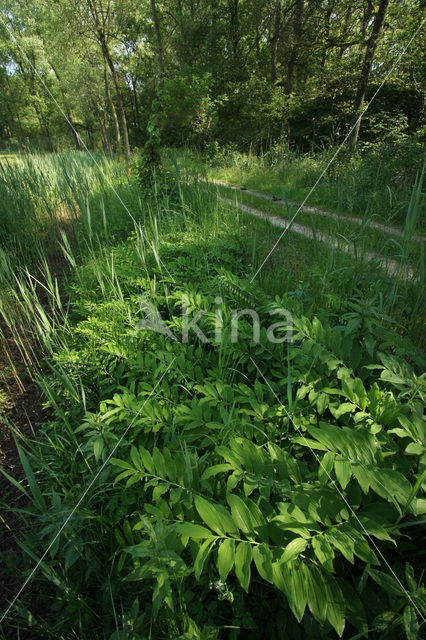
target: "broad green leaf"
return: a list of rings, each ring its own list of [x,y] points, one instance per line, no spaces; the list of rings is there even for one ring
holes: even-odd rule
[[[342,554],[349,562],[353,563],[354,546],[354,542],[352,538],[343,531],[337,527],[333,527],[325,534],[327,539],[331,545],[338,549]]]
[[[308,393],[309,391],[309,386],[305,385],[301,385],[297,390],[296,395],[296,400],[300,400],[304,398]]]
[[[280,562],[274,562],[272,565],[272,574],[273,584],[281,591],[286,594],[288,587],[285,576],[283,571],[284,565]]]
[[[372,358],[374,351],[374,347],[375,341],[374,343],[374,338],[372,335],[369,335],[365,336],[364,341],[368,353]]]
[[[412,488],[409,482],[403,474],[395,470],[387,468],[378,468],[371,475],[371,487],[376,493],[385,499],[395,501],[401,505],[405,505],[408,501],[411,493]]]
[[[128,520],[124,520],[123,525],[123,532],[128,542],[132,545],[135,543],[135,539],[133,533],[132,528]],[[135,525],[134,530],[138,530]],[[143,521],[140,522],[143,523]]]
[[[391,626],[395,619],[397,614],[394,610],[389,610],[383,612],[379,614],[373,619],[372,626],[376,631],[383,631],[387,630]]]
[[[250,566],[252,558],[252,550],[250,542],[240,542],[237,547],[235,555],[235,572],[238,579],[243,589],[247,592],[249,587],[251,571],[250,573]]]
[[[355,411],[357,407],[353,403],[347,402],[340,404],[337,408],[333,408],[331,405],[329,407],[330,411],[335,418],[337,419],[341,417],[343,415],[347,413]]]
[[[403,615],[405,632],[408,640],[418,640],[419,625],[414,607],[409,604],[405,606]]]
[[[254,539],[259,528],[265,526],[266,522],[258,508],[256,512],[253,508],[249,508],[248,503],[250,502],[247,497],[245,502],[241,497],[235,494],[228,494],[227,499],[229,506],[230,506],[233,519],[243,533]]]
[[[309,529],[301,525],[296,518],[292,518],[288,516],[284,515],[278,515],[273,518],[272,522],[277,524],[280,529],[294,533],[298,536],[304,538],[309,539],[311,536]]]
[[[154,447],[152,457],[155,467],[155,475],[159,476],[160,478],[165,479],[168,477],[168,470],[165,461],[164,457],[158,447]]]
[[[286,547],[281,557],[280,562],[285,563],[293,559],[297,556],[304,551],[307,545],[307,540],[303,538],[299,537],[292,540]]]
[[[299,562],[296,560],[283,564],[280,562],[273,565],[274,584],[286,594],[290,607],[299,623],[303,616],[306,607],[308,594],[308,574],[305,570],[305,566],[303,562]],[[281,571],[281,579],[278,577]]]
[[[252,552],[254,561],[259,574],[263,579],[269,582],[273,582],[272,565],[273,557],[269,546],[263,543],[263,544],[254,547]]]
[[[370,488],[372,481],[372,475],[365,467],[365,466],[358,463],[352,465],[352,472],[362,489],[365,494],[367,494]]]
[[[102,437],[97,437],[93,442],[93,449],[95,460],[98,461],[104,449],[104,441]]]
[[[159,499],[160,500],[163,495],[168,492],[169,488],[168,484],[163,483],[165,484],[158,484],[154,489],[152,495],[152,502],[156,503]]]
[[[394,577],[386,573],[370,568],[369,570],[369,574],[377,584],[390,594],[396,595],[401,597],[405,595],[404,589]]]
[[[245,478],[243,484],[244,493],[246,497],[250,496],[258,487],[259,489],[259,479],[255,477],[245,474]]]
[[[319,568],[312,564],[307,572],[308,585],[307,594],[307,602],[309,609],[316,620],[321,624],[325,622],[326,616],[327,602],[325,584],[321,571]]]
[[[324,454],[324,455],[319,465],[318,472],[318,478],[321,484],[325,485],[330,479],[330,475],[333,468],[333,464],[335,456],[334,452],[328,452]]]
[[[365,562],[375,565],[381,565],[377,557],[370,547],[366,540],[361,537],[355,540],[354,551],[355,555],[361,559]]]
[[[204,527],[200,525],[194,523],[188,522],[184,522],[180,523],[176,523],[174,526],[175,532],[179,535],[188,537],[194,540],[200,539],[211,538],[211,531]]]
[[[234,564],[235,554],[235,540],[227,538],[221,542],[218,551],[218,555],[217,562],[220,579],[224,582],[226,581],[228,575]]]
[[[210,502],[201,496],[195,495],[194,500],[195,506],[203,522],[219,535],[224,535],[228,533],[238,534],[238,530],[237,527],[228,511],[221,505]]]
[[[327,541],[324,535],[318,535],[312,538],[312,546],[315,554],[320,563],[329,571],[332,572],[333,570],[333,566],[334,552],[331,545]]]
[[[139,567],[137,567],[131,571],[128,575],[125,576],[124,581],[128,582],[129,581],[133,582],[134,581],[139,581],[147,578],[151,578],[157,567],[157,563],[156,560],[149,560]]]
[[[138,452],[138,451],[134,445],[132,445],[130,452],[130,458],[135,468],[139,471],[143,471],[145,470],[141,460],[141,458]]]
[[[210,549],[215,539],[216,538],[209,538],[203,542],[199,549],[196,557],[194,563],[194,571],[196,579],[199,580],[206,560],[209,557]]]
[[[114,458],[111,458],[110,461],[111,464],[120,468],[122,468],[134,472],[134,467],[127,462],[123,460]]]
[[[216,447],[216,451],[221,457],[225,459],[232,469],[237,470],[242,470],[243,466],[242,464],[241,457],[236,453],[238,452],[233,451],[227,447],[221,445]]]
[[[140,447],[139,451],[139,455],[146,470],[151,474],[155,474],[155,467],[154,462],[151,455],[146,449]]]
[[[367,532],[370,536],[374,536],[378,539],[383,540],[394,542],[386,530],[381,524],[370,518],[360,515],[356,521],[353,517],[350,521],[350,524],[356,528],[357,528],[363,533]],[[360,522],[361,526],[358,526]]]
[[[409,509],[414,515],[419,516],[426,514],[426,499],[416,498],[411,501],[410,507]]]
[[[405,452],[406,454],[411,455],[423,455],[424,452],[425,454],[425,448],[420,444],[415,442],[412,442],[406,447]]]
[[[173,610],[173,602],[171,586],[167,572],[161,572],[157,574],[157,580],[152,593],[153,615],[154,619],[155,619],[162,604],[165,603],[169,608],[169,609]]]
[[[328,451],[328,447],[325,445],[310,438],[300,437],[294,437],[296,438],[292,438],[292,442],[297,443],[309,448],[310,449],[324,451]]]
[[[413,567],[407,562],[405,566],[405,575],[409,589],[413,591],[417,589],[417,583],[415,579]]]
[[[342,458],[336,458],[334,462],[334,467],[337,479],[343,490],[345,490],[348,483],[351,477],[352,473],[351,463],[349,461]]]
[[[345,626],[345,601],[341,590],[334,578],[328,575],[326,584],[327,600],[327,619],[334,628],[339,636],[340,638],[342,636]]]
[[[221,464],[220,464],[209,467],[203,472],[202,477],[201,475],[202,480],[206,480],[220,473],[225,473],[223,472],[231,471],[234,469],[232,465],[225,463]]]
[[[260,536],[266,533],[266,528],[267,524],[266,520],[257,504],[252,500],[246,496],[242,496],[241,499],[247,507],[250,513],[252,520],[255,524],[255,530],[257,535]]]
[[[317,399],[316,404],[316,408],[319,415],[322,415],[327,407],[329,403],[329,399],[327,395],[324,393],[320,393]]]

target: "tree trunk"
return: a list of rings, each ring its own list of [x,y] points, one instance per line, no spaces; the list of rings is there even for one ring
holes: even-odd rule
[[[22,146],[24,139],[23,130],[19,112],[19,109],[12,109],[9,99],[6,99],[5,102],[9,115],[10,121],[12,125],[13,130],[15,130],[15,116],[17,124],[16,131],[16,135],[19,147],[22,152],[23,148]],[[5,75],[7,86],[7,92],[10,96],[11,91],[10,78],[8,74]]]
[[[352,5],[349,4],[345,13],[344,24],[342,38],[345,41],[347,38],[347,36],[349,29],[351,21],[352,9]],[[345,51],[345,47],[341,47],[340,50],[339,57],[342,58]]]
[[[97,93],[93,97],[91,104],[94,116],[97,120],[99,124],[103,152],[111,156],[113,154],[108,125],[108,117],[107,112],[104,106],[105,102],[102,96],[100,88]]]
[[[330,33],[330,22],[331,16],[334,10],[334,5],[335,5],[334,1],[327,5],[327,9],[325,13],[324,30],[324,45],[321,60],[321,68],[324,69],[326,61],[327,53],[327,47],[329,39]]]
[[[80,135],[73,120],[72,112],[68,109],[67,110],[67,117],[76,147],[77,150],[80,151],[82,150],[83,146],[82,140]]]
[[[274,27],[273,34],[271,40],[271,54],[270,77],[271,83],[275,84],[277,80],[277,58],[278,44],[280,35],[281,19],[281,0],[276,0],[275,4]]]
[[[121,136],[119,123],[114,103],[112,99],[109,80],[108,73],[109,75],[108,67],[105,60],[104,69],[104,77],[106,97],[111,113],[113,119],[115,135],[115,149],[116,153],[120,154],[121,144]]]
[[[121,89],[118,74],[109,52],[109,50],[104,38],[102,42],[102,48],[105,59],[111,71],[116,92],[118,108],[120,114],[125,154],[126,165],[130,166],[130,147],[128,135],[127,121]]]
[[[238,55],[238,51],[240,39],[239,32],[239,0],[228,0],[229,7],[230,13],[230,33],[231,43],[233,55],[234,60],[237,60]]]
[[[294,76],[299,52],[301,36],[302,36],[303,15],[304,11],[304,0],[296,0],[295,15],[294,14],[293,30],[294,40],[292,49],[287,69],[287,73],[285,87],[285,91],[286,95],[290,95],[292,93],[294,81]]]
[[[162,87],[164,76],[164,54],[162,38],[159,22],[157,9],[156,4],[156,0],[151,0],[151,10],[157,44],[158,65],[159,77],[159,83]]]
[[[35,100],[34,101],[33,107],[39,121],[40,127],[41,132],[47,147],[47,150],[54,153],[54,149],[48,125],[37,103],[38,99],[38,95],[34,92],[33,96]]]
[[[135,134],[138,141],[140,137],[140,115],[138,99],[137,90],[136,78],[131,76],[131,83],[133,102],[134,120]]]
[[[160,92],[164,87],[164,58],[163,45],[156,4],[156,0],[151,0],[151,11],[154,27],[157,45],[158,75],[158,88]],[[148,145],[146,149],[147,158],[152,166],[154,167],[160,164],[160,156],[158,148],[158,141],[156,145],[148,139]],[[161,118],[163,110],[162,102],[161,99],[157,101],[158,105],[154,114],[156,127],[160,133],[161,127]]]
[[[366,39],[368,26],[372,15],[373,15],[374,8],[373,3],[371,0],[367,0],[366,6],[364,8],[363,13],[363,17],[361,31],[363,41],[364,40]]]
[[[108,38],[106,29],[107,19],[103,12],[99,10],[94,0],[88,0],[88,5],[94,24],[98,41],[100,45],[104,59],[104,61],[109,68],[111,72],[116,92],[118,109],[120,115],[125,154],[126,164],[128,168],[130,164],[130,148],[128,134],[127,122],[123,98],[121,90],[120,83],[117,71],[111,56],[108,44]],[[111,7],[108,4],[108,16]]]
[[[37,73],[35,63],[36,62],[33,55],[32,60],[29,57],[32,68],[31,69],[29,88],[29,92],[33,99],[33,107],[38,119],[40,126],[40,130],[50,152],[54,152],[54,149],[49,129],[42,112],[38,105],[39,98],[38,93],[36,89],[35,82],[36,75]]]
[[[353,114],[351,124],[351,131],[348,139],[348,143],[351,147],[355,146],[358,140],[362,115],[362,109],[364,101],[369,78],[371,71],[377,46],[378,38],[382,30],[390,0],[380,0],[379,7],[375,16],[371,35],[367,42],[362,66],[356,94],[353,107]]]
[[[99,115],[100,122],[101,132],[102,145],[104,153],[108,154],[108,155],[112,156],[112,148],[105,111],[102,109]]]
[[[90,123],[86,123],[86,125],[85,127],[88,135],[89,145],[90,150],[93,151],[95,150],[95,145],[93,135],[93,131],[90,125]]]
[[[72,112],[69,106],[65,91],[62,85],[61,78],[55,66],[51,62],[49,63],[58,81],[59,89],[62,96],[65,111],[66,111],[67,120],[69,125],[74,142],[78,151],[82,150],[83,144],[81,137],[77,129],[73,120]]]

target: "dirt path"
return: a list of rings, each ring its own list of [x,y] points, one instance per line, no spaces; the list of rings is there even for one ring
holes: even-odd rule
[[[244,187],[235,186],[220,180],[207,180],[209,183],[228,188],[236,191],[240,191],[256,197],[265,199],[281,205],[288,205],[292,207],[298,208],[302,211],[332,219],[348,221],[361,226],[365,221],[361,218],[352,216],[348,216],[325,210],[315,207],[304,205],[294,201],[284,200],[275,196],[266,194],[248,189]],[[366,226],[376,229],[382,232],[397,236],[403,238],[404,234],[402,230],[396,227],[386,225],[370,220]],[[419,241],[426,241],[426,236],[417,234],[413,234],[412,239]]]
[[[351,255],[355,255],[353,247],[342,240],[335,240],[329,235],[319,230],[314,234],[311,228],[295,222],[290,224],[289,221],[281,217],[272,215],[222,196],[218,196],[219,200],[224,203],[236,207],[242,211],[249,214],[265,220],[274,226],[289,230],[312,240],[316,240],[334,247]],[[397,261],[371,251],[362,253],[369,261],[375,261],[391,275],[399,277],[405,280],[415,277],[412,269],[404,267]]]

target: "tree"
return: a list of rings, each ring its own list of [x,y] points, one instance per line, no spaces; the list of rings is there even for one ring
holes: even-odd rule
[[[378,39],[383,27],[387,11],[389,4],[389,0],[380,0],[379,6],[375,14],[370,38],[366,42],[364,57],[353,106],[353,113],[351,125],[351,131],[347,141],[351,147],[355,146],[358,140],[362,115],[362,109],[369,79],[373,64],[375,54],[377,47]]]
[[[93,22],[94,32],[101,49],[104,59],[111,73],[113,80],[117,98],[118,108],[121,120],[122,133],[124,145],[126,165],[130,165],[130,147],[128,134],[127,121],[120,81],[115,63],[114,62],[110,48],[111,32],[112,10],[111,0],[86,0],[90,16]]]
[[[300,47],[300,43],[302,35],[303,25],[304,0],[296,0],[293,24],[293,44],[287,68],[287,73],[285,85],[285,92],[288,96],[292,93],[293,89],[294,76]]]
[[[145,145],[139,168],[139,177],[142,183],[150,183],[154,175],[155,171],[160,166],[160,158],[159,149],[161,142],[161,132],[164,116],[164,102],[165,98],[164,87],[164,57],[163,44],[157,7],[155,0],[150,1],[152,19],[156,41],[158,73],[157,88],[155,97],[152,106],[152,113],[147,128],[148,138]]]
[[[370,85],[392,67],[395,56],[409,42],[421,19],[421,0],[407,2],[335,0],[142,0],[137,3],[127,0],[2,0],[0,14],[8,28],[0,42],[0,130],[3,144],[26,146],[26,140],[36,148],[93,148],[124,153],[128,164],[131,146],[143,146],[147,140],[147,124],[171,144],[191,143],[203,146],[207,141],[232,142],[240,146],[268,144],[282,134],[282,122],[288,123],[289,144],[309,149],[313,142],[337,142],[351,119],[354,127],[349,143],[355,144],[359,136],[374,141],[392,117],[384,102],[377,101],[383,114],[374,113],[376,127],[366,117],[360,133],[360,118]],[[420,92],[425,71],[420,38],[413,41],[398,66],[397,88],[393,93],[394,120],[406,132],[420,130],[421,124],[405,108],[413,91]],[[165,113],[163,85],[173,91],[173,109]]]
[[[281,24],[281,13],[282,11],[281,0],[275,0],[273,6],[273,28],[272,35],[270,39],[271,52],[270,75],[271,84],[275,84],[277,80],[277,60],[278,44],[280,36]]]

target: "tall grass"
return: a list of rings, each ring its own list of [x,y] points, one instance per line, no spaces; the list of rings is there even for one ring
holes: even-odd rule
[[[63,347],[63,340],[56,346],[53,341],[68,327],[68,308],[63,285],[71,276],[75,281],[76,267],[83,262],[96,266],[98,259],[132,232],[137,235],[141,267],[147,272],[146,250],[153,256],[163,277],[169,277],[167,266],[158,254],[159,238],[165,234],[176,234],[194,223],[205,228],[205,233],[215,235],[219,229],[228,228],[232,235],[239,236],[245,215],[218,203],[216,194],[206,192],[204,186],[184,172],[193,173],[193,165],[187,156],[182,182],[178,161],[169,175],[169,186],[163,185],[160,199],[154,192],[143,192],[135,181],[129,181],[122,166],[109,158],[76,153],[21,156],[13,163],[0,163],[0,214],[2,222],[0,229],[0,309],[4,323],[13,334],[25,363],[37,362],[34,349],[37,343],[50,353]],[[259,274],[259,286],[272,295],[280,295],[287,290],[293,290],[316,310],[326,303],[327,296],[350,296],[360,289],[380,295],[397,320],[402,320],[415,339],[419,337],[424,277],[423,252],[419,257],[420,282],[401,287],[378,270],[364,264],[363,253],[370,243],[361,228],[362,248],[356,260],[289,233]],[[243,239],[253,274],[268,253],[279,233],[262,222],[250,220],[250,231]],[[404,259],[409,255],[414,231],[418,227],[424,201],[422,172],[413,189],[407,210],[404,240],[398,250]],[[110,277],[98,273],[98,285],[112,298],[120,295],[116,265],[111,257]],[[255,171],[266,166],[267,158],[234,156],[231,162],[232,169]]]
[[[1,238],[0,312],[42,391],[49,418],[34,440],[17,433],[24,478],[13,484],[28,502],[14,511],[22,519],[20,568],[29,571],[54,540],[39,569],[37,586],[12,609],[7,621],[41,638],[161,638],[218,637],[232,629],[233,637],[257,638],[266,627],[279,635],[285,618],[290,637],[315,638],[342,632],[344,606],[352,622],[373,601],[366,628],[375,628],[375,617],[410,606],[392,583],[397,604],[388,604],[386,588],[378,590],[369,572],[375,559],[365,539],[354,566],[349,563],[354,545],[350,535],[344,559],[337,545],[327,565],[319,593],[326,603],[298,625],[300,601],[289,608],[286,595],[253,570],[249,596],[241,572],[219,583],[215,566],[202,573],[197,539],[176,544],[173,532],[183,525],[211,526],[192,509],[193,495],[211,498],[213,505],[226,504],[226,494],[238,492],[242,501],[261,493],[251,513],[270,513],[297,493],[291,527],[311,541],[311,519],[316,533],[335,519],[337,493],[331,500],[323,468],[302,442],[276,398],[286,403],[303,430],[325,424],[326,403],[334,410],[327,419],[341,426],[350,446],[365,434],[364,446],[390,480],[391,501],[376,482],[370,469],[350,479],[348,495],[380,542],[389,553],[391,536],[398,536],[395,521],[412,526],[412,541],[398,551],[404,562],[415,564],[419,478],[416,458],[420,443],[421,357],[409,338],[419,341],[417,308],[412,302],[420,290],[417,282],[401,285],[359,254],[354,257],[288,232],[252,285],[250,280],[278,238],[281,231],[218,201],[217,195],[195,180],[181,180],[175,170],[157,192],[142,191],[114,162],[100,159],[102,171],[85,156],[73,155],[24,159],[1,187],[23,222],[28,205],[30,230],[8,217]],[[153,300],[173,331],[182,329],[180,312],[185,294],[193,308],[206,308],[204,330],[211,333],[218,293],[225,319],[233,308],[255,304],[264,315],[285,304],[295,316],[299,338],[292,346],[260,344],[222,342],[217,349],[194,340],[185,346],[154,332],[134,331],[141,314],[140,293]],[[124,432],[114,465],[136,465],[138,474],[123,487],[112,463],[100,467]],[[391,548],[390,560],[417,603],[422,598],[411,567],[403,567]],[[329,553],[325,542],[315,558],[306,544],[296,567],[302,571],[322,572],[321,554]],[[99,477],[59,537],[54,537],[100,469]],[[401,637],[404,617],[398,613],[389,623],[389,639]],[[342,462],[342,451],[324,451],[324,442],[317,445],[327,470],[331,459]],[[271,554],[291,539],[276,526]],[[273,393],[251,364],[250,355],[260,362],[273,386]],[[418,182],[408,218],[414,224],[421,187]],[[350,514],[343,504],[335,524],[338,530]],[[44,230],[33,248],[28,242],[39,226]],[[63,198],[71,212],[66,219],[58,212]],[[156,389],[155,383],[169,365],[170,373]],[[145,469],[141,460],[150,461],[151,451],[155,468]],[[377,364],[381,348],[386,354],[383,367]],[[140,571],[142,579],[133,583],[132,570]],[[252,333],[249,322],[241,328],[247,337]],[[42,186],[42,175],[48,175],[46,192]],[[251,538],[258,544],[257,524]],[[348,395],[340,408],[339,393]],[[362,445],[355,456],[367,456]],[[270,449],[275,454],[262,463]],[[354,576],[353,586],[344,582]]]
[[[342,149],[325,173],[310,197],[308,203],[330,208],[331,210],[363,217],[367,214],[372,218],[386,222],[403,224],[416,176],[421,170],[424,159],[424,150],[420,144],[412,142],[395,146],[383,144],[359,150],[355,153]],[[199,171],[207,170],[208,177],[213,177],[285,198],[302,201],[328,165],[336,150],[332,148],[305,154],[296,153],[277,143],[263,154],[245,153],[224,149],[215,149],[211,156],[188,150],[183,152],[183,166]],[[424,227],[424,220],[419,220],[420,226]]]

